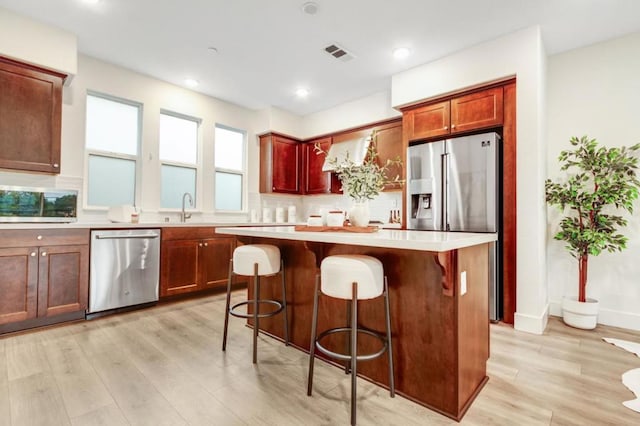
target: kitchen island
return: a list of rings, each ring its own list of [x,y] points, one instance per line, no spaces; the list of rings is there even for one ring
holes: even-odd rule
[[[217,233],[235,235],[241,243],[265,243],[278,245],[285,262],[290,343],[305,351],[309,350],[314,280],[323,257],[338,254],[367,254],[381,259],[389,281],[396,392],[456,420],[460,420],[488,379],[486,375],[486,362],[489,356],[488,273],[489,244],[497,240],[496,234],[456,233],[396,230],[381,230],[369,233],[295,231],[294,226],[268,227],[216,228]],[[346,325],[346,302],[322,297],[321,302],[318,330]],[[358,315],[361,325],[379,331],[384,330],[384,309],[381,300],[361,301]],[[359,375],[384,387],[388,386],[386,356],[358,365]],[[276,317],[260,320],[260,330],[279,338],[283,337],[282,320]],[[274,280],[272,285],[262,285],[261,297],[281,298],[280,286]],[[359,341],[359,351],[371,352],[377,349],[376,341],[364,338]],[[337,340],[332,343],[337,348],[347,343]]]

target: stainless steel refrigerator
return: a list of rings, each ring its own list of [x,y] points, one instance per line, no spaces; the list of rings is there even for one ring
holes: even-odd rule
[[[499,168],[500,136],[492,132],[409,146],[407,164],[407,229],[461,232],[500,232]],[[495,321],[501,318],[501,288],[500,241],[491,245],[489,256],[490,318]]]

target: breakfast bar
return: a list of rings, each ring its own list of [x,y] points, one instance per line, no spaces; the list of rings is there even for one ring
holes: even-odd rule
[[[489,354],[488,276],[489,246],[498,237],[490,233],[462,233],[392,230],[380,230],[369,233],[296,231],[293,226],[239,227],[217,228],[216,233],[235,235],[242,244],[274,244],[280,248],[285,264],[290,343],[305,351],[309,351],[314,281],[323,257],[339,254],[366,254],[380,259],[389,282],[392,338],[395,363],[394,376],[397,393],[456,420],[460,420],[488,379],[486,375],[486,364]],[[347,320],[344,307],[338,300],[320,299],[323,315],[318,319],[321,329],[343,326]],[[383,387],[388,387],[387,358],[382,357],[357,366],[360,376]],[[371,330],[383,331],[383,304],[375,301],[364,301],[358,313],[360,323]],[[260,321],[260,330],[277,338],[283,338],[283,325],[280,319],[266,318]],[[276,299],[282,296],[278,285],[264,285],[261,296]],[[374,340],[361,339],[361,348],[368,352],[377,347]],[[335,341],[336,346],[346,343]]]

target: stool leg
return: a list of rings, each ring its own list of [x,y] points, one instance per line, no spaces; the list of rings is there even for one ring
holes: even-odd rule
[[[351,313],[351,309],[352,301],[346,299],[346,327],[351,327],[351,319],[352,321]],[[345,342],[345,350],[347,355],[351,355],[351,343],[350,339]],[[346,360],[345,363],[345,374],[349,374],[351,370],[351,360]]]
[[[254,288],[253,311],[254,328],[253,331],[253,363],[256,364],[257,362],[257,341],[259,326],[258,310],[259,288],[259,282],[260,278],[258,274],[258,263],[254,263]]]
[[[357,375],[357,305],[357,284],[355,281],[352,285],[352,310],[351,314],[352,318],[351,329],[351,376],[352,374],[351,383],[351,425],[356,425],[356,411],[357,399],[356,395]]]
[[[287,308],[286,285],[285,274],[284,263],[282,259],[281,262],[282,286],[282,302],[284,318],[284,327],[285,345],[288,346],[289,344],[289,336],[288,317]]]
[[[389,378],[390,396],[393,398],[395,395],[395,386],[394,377],[393,356],[392,350],[391,331],[390,314],[389,301],[389,294],[387,278],[385,275],[384,280],[384,293],[385,305],[386,317],[387,339],[388,362],[389,368]]]
[[[230,303],[230,296],[233,274],[233,261],[231,258],[229,265],[229,269],[227,289],[226,300],[225,318],[224,327],[222,348],[222,352],[226,350],[227,334],[229,317]]]
[[[316,275],[316,281],[315,286],[313,307],[312,320],[312,324],[310,344],[310,348],[309,353],[310,353],[308,374],[308,384],[307,395],[310,396],[312,395],[312,387],[314,366],[315,352],[317,329],[318,306],[319,290],[320,275]]]

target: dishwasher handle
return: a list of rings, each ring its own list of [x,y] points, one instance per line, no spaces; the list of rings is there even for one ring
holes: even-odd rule
[[[159,235],[157,234],[149,234],[139,235],[135,234],[131,235],[104,235],[96,234],[95,237],[97,239],[154,239],[159,237]]]

